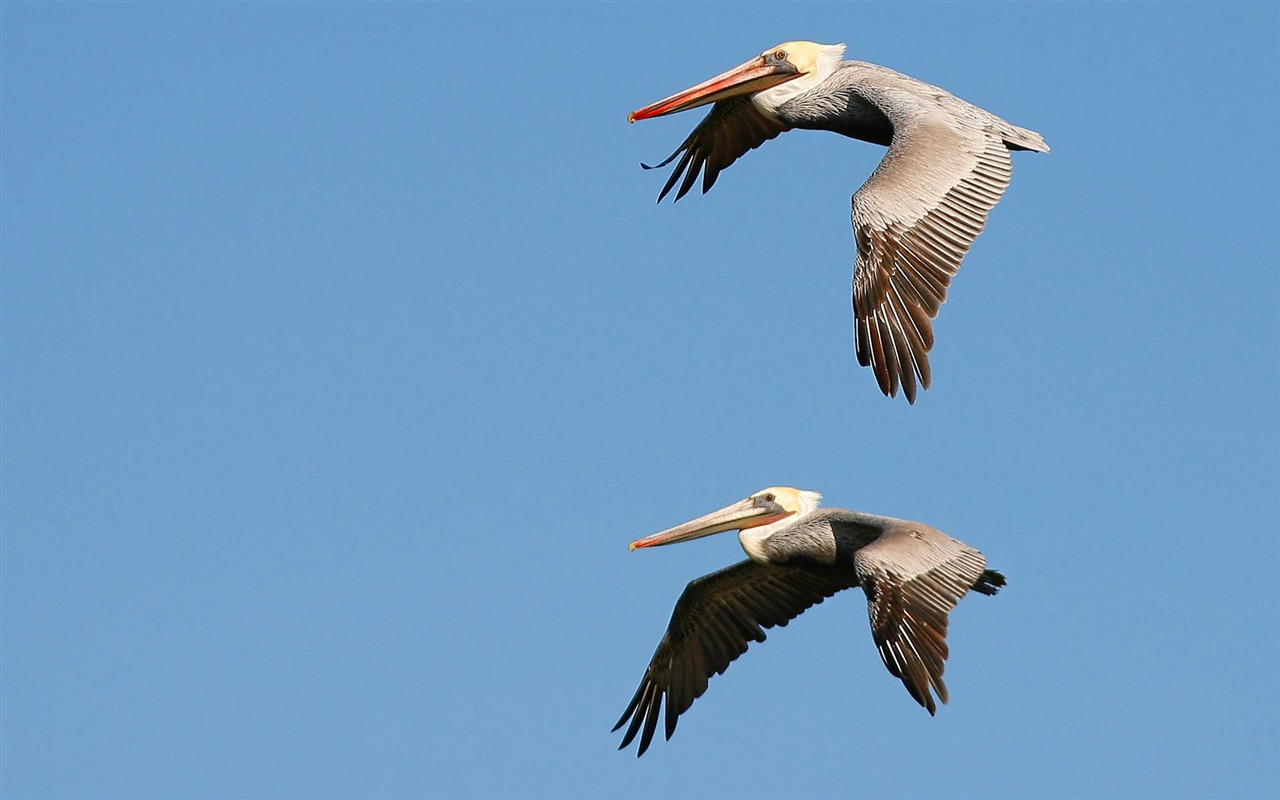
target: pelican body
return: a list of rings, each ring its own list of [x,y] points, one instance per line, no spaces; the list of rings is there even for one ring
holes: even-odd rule
[[[853,195],[851,216],[856,250],[852,295],[857,359],[861,365],[872,367],[882,393],[894,397],[900,386],[908,402],[914,403],[918,386],[927,389],[932,382],[928,354],[934,343],[932,323],[963,258],[1010,182],[1012,150],[1049,151],[1039,133],[1018,127],[937,87],[875,64],[841,60],[846,46],[788,41],[721,75],[631,113],[630,122],[715,104],[710,112],[670,157],[651,169],[680,158],[659,195],[659,202],[679,183],[676,201],[689,191],[701,173],[704,194],[714,185],[719,173],[748,151],[792,128],[826,130],[889,148],[868,181]]]
[[[983,553],[922,523],[840,509],[819,509],[820,494],[787,487],[770,487],[715,512],[631,543],[631,549],[672,544],[734,529],[749,559],[690,582],[677,602],[670,621],[635,694],[613,730],[628,725],[619,749],[625,748],[639,735],[638,756],[649,748],[665,703],[665,737],[670,740],[679,718],[707,688],[709,679],[745,652],[750,641],[765,641],[764,628],[783,626],[805,610],[844,589],[861,587],[866,595],[873,639],[889,672],[900,679],[912,697],[932,715],[936,712],[935,696],[945,704],[949,696],[942,678],[947,651],[948,614],[969,590],[993,596],[1007,582],[1001,573],[986,568]]]

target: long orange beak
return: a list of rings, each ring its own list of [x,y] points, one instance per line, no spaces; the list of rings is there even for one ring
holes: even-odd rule
[[[749,528],[774,522],[787,516],[788,512],[759,505],[754,498],[749,498],[680,525],[629,543],[629,550],[686,541],[729,530]]]
[[[762,91],[797,77],[802,74],[788,62],[778,63],[767,60],[765,56],[759,56],[739,66],[695,86],[633,112],[628,117],[629,122],[680,112],[732,97]]]

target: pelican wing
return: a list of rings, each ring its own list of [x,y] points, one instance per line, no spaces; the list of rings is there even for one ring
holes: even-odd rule
[[[746,95],[715,102],[711,111],[672,155],[659,164],[651,166],[642,164],[645,169],[663,168],[678,156],[680,158],[659,195],[658,202],[663,200],[683,174],[683,179],[674,200],[682,198],[694,184],[700,171],[704,173],[702,190],[705,194],[714,184],[720,172],[742,155],[791,128],[786,123],[766,116],[758,110]]]
[[[901,680],[912,697],[932,714],[937,711],[932,692],[944,703],[949,699],[942,676],[948,652],[946,637],[949,613],[970,588],[991,595],[1004,585],[1003,575],[986,569],[982,553],[935,530],[912,523],[895,529],[855,552],[854,566],[868,599],[868,608],[873,639],[888,670]]]
[[[763,642],[766,637],[763,628],[783,626],[808,608],[839,591],[854,585],[852,573],[819,567],[773,566],[748,560],[692,581],[677,601],[669,626],[655,653],[636,692],[613,731],[630,722],[619,749],[624,749],[640,734],[639,756],[650,746],[665,697],[665,735],[668,740],[676,728],[678,717],[707,689],[709,678],[725,671],[730,663],[745,652],[750,641]]]
[[[889,149],[874,173],[852,198],[852,221],[857,251],[853,287],[857,357],[861,365],[873,367],[880,388],[886,395],[895,396],[900,385],[908,402],[914,402],[918,383],[927,390],[932,379],[927,355],[933,344],[932,320],[936,315],[965,253],[983,229],[989,212],[1004,193],[1011,176],[1011,158],[1001,135],[979,121],[945,113],[939,107],[921,111],[905,101],[888,113],[895,129]]]

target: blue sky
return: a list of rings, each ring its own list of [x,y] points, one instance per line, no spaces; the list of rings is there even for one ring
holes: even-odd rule
[[[0,10],[3,305],[3,667],[0,789],[9,797],[1270,797],[1280,792],[1280,545],[1278,541],[1280,11],[1272,4],[639,5],[5,4]],[[883,397],[853,357],[848,199],[879,161],[880,148],[825,133],[789,132],[735,163],[710,194],[655,206],[664,176],[637,166],[666,156],[699,120],[698,112],[627,126],[626,113],[791,38],[849,43],[848,55],[916,75],[1046,136],[1051,154],[1016,154],[1013,184],[967,259],[937,322],[933,388],[913,406]],[[950,703],[930,719],[885,672],[871,643],[861,595],[849,592],[808,612],[715,678],[672,739],[637,760],[609,730],[630,697],[685,582],[744,557],[732,535],[628,554],[626,543],[776,483],[822,491],[828,504],[923,520],[982,549],[1010,583],[997,598],[968,597],[951,620]]]

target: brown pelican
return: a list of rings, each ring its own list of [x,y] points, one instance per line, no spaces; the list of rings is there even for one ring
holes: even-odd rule
[[[852,196],[852,222],[857,249],[852,290],[858,363],[872,366],[881,391],[895,397],[900,385],[908,402],[914,402],[918,383],[927,390],[932,380],[927,355],[933,344],[932,323],[964,256],[1011,180],[1010,150],[1049,151],[1040,134],[1014,125],[939,88],[878,65],[842,59],[845,45],[785,42],[738,67],[630,114],[630,122],[670,114],[715,102],[713,109],[671,156],[653,168],[662,167],[681,156],[658,197],[660,203],[680,179],[676,200],[686,195],[702,171],[702,192],[712,188],[720,172],[748,151],[792,128],[827,130],[889,148],[871,178]]]
[[[640,733],[639,756],[651,743],[665,697],[665,736],[670,740],[679,718],[707,688],[709,678],[722,672],[755,641],[765,641],[764,627],[783,626],[808,608],[842,590],[861,585],[866,595],[873,639],[887,668],[932,716],[936,710],[933,694],[945,703],[949,697],[942,676],[949,649],[945,641],[949,613],[968,590],[993,595],[1007,582],[1001,573],[986,569],[983,553],[924,524],[841,509],[819,509],[820,494],[786,487],[769,487],[723,509],[631,543],[630,549],[670,544],[735,529],[750,559],[690,582],[678,600],[667,629],[636,692],[613,731],[630,721],[619,749],[627,747]]]

